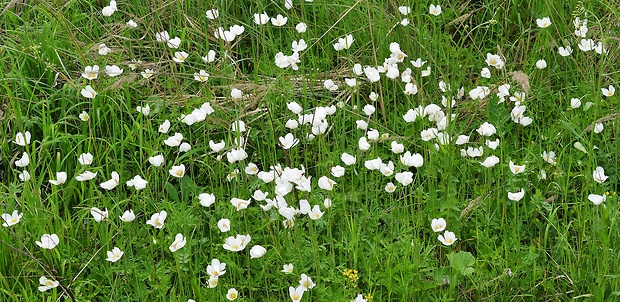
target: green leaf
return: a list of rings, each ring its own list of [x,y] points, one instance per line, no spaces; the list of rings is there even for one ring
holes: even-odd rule
[[[457,253],[452,253],[447,256],[450,262],[451,267],[459,272],[463,275],[468,275],[473,274],[474,270],[472,266],[475,264],[475,257],[470,253],[461,251]]]
[[[178,191],[170,182],[166,182],[165,187],[165,189],[170,199],[176,202],[180,202]]]

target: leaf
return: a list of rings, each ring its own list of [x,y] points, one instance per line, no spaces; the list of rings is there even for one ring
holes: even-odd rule
[[[459,272],[463,275],[468,275],[473,274],[474,270],[472,266],[475,264],[475,257],[470,253],[461,251],[457,253],[450,253],[447,257],[450,262],[451,267]]]
[[[165,189],[170,199],[176,202],[180,202],[178,191],[170,182],[166,182],[165,187]]]

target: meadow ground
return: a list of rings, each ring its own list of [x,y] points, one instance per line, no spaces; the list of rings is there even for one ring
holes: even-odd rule
[[[620,298],[620,206],[618,201],[619,121],[620,6],[615,1],[431,1],[359,0],[197,1],[193,0],[5,1],[0,3],[0,199],[3,226],[0,230],[0,301],[533,301],[612,301]]]

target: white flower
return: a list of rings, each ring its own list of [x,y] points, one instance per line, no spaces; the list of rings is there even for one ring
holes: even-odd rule
[[[424,65],[427,61],[422,61],[422,59],[420,58],[418,58],[414,61],[410,61],[410,62],[414,67],[419,68],[423,67]]]
[[[368,140],[372,141],[376,141],[379,137],[379,133],[378,130],[372,128],[368,130],[367,135]]]
[[[179,151],[182,152],[187,152],[191,150],[191,145],[189,143],[185,142],[183,142],[179,147]]]
[[[78,116],[80,120],[84,121],[82,122],[87,122],[89,120],[89,116],[87,112],[86,111],[82,111]]]
[[[324,81],[324,86],[327,90],[331,91],[335,91],[338,90],[338,85],[335,84],[333,80],[329,79]]]
[[[585,52],[593,50],[596,47],[596,43],[591,39],[581,39],[579,44],[578,45],[579,49]]]
[[[346,38],[339,38],[337,43],[333,44],[334,49],[337,51],[339,51],[345,49],[349,49],[354,41],[355,41],[352,35],[350,34],[349,34],[344,37]]]
[[[304,290],[309,290],[313,288],[316,284],[314,283],[310,277],[305,274],[302,274],[299,282],[301,286],[302,286],[306,289]]]
[[[97,93],[90,85],[87,85],[86,87],[81,90],[81,95],[85,97],[91,99],[96,97]]]
[[[112,178],[100,184],[100,187],[107,190],[111,190],[115,188],[119,183],[120,182],[120,178],[119,174],[115,171],[111,172],[111,174]]]
[[[601,88],[601,93],[602,91],[603,96],[608,97],[610,97],[614,95],[615,93],[615,87],[613,85],[609,85],[608,88]]]
[[[356,121],[357,129],[366,130],[368,126],[368,123],[365,121],[362,120],[358,120]]]
[[[391,146],[391,151],[396,154],[400,154],[400,153],[404,152],[404,145],[399,143],[395,141],[392,141]]]
[[[29,172],[25,170],[23,172],[18,174],[19,179],[23,182],[25,182],[31,179],[31,176]]]
[[[387,193],[391,193],[395,192],[396,188],[397,188],[392,182],[388,182],[384,188],[384,189]]]
[[[137,28],[138,24],[133,20],[129,20],[126,24],[128,26],[133,28]]]
[[[107,208],[104,210],[102,210],[96,207],[92,207],[90,210],[90,212],[96,222],[99,222],[103,220],[108,218],[108,212]]]
[[[512,160],[509,163],[509,167],[512,173],[516,175],[517,174],[523,173],[525,171],[526,165],[520,165],[522,166],[517,165],[516,166]]]
[[[134,220],[136,216],[135,215],[133,211],[134,210],[128,210],[124,212],[122,216],[119,216],[119,219],[125,222],[130,222]]]
[[[312,209],[308,214],[309,218],[313,220],[317,220],[321,218],[323,216],[324,212],[320,211],[320,209],[319,205],[315,205]]]
[[[228,290],[226,297],[228,300],[232,301],[238,298],[238,291],[234,288],[232,288]]]
[[[58,245],[59,243],[59,237],[55,234],[45,234],[41,237],[41,241],[36,241],[35,243],[40,247],[44,249],[52,249]]]
[[[304,292],[307,290],[306,288],[300,285],[300,286],[297,287],[289,286],[289,295],[292,301],[295,302],[300,302],[303,297]]]
[[[546,151],[542,151],[544,152],[540,155],[542,156],[543,160],[553,165],[557,164],[557,160],[555,152],[551,151],[547,153]]]
[[[466,135],[459,135],[455,143],[457,145],[461,145],[465,144],[469,142],[470,137]]]
[[[286,24],[288,20],[288,18],[286,17],[284,17],[280,14],[279,14],[275,17],[277,18],[271,18],[271,22],[274,26],[279,27],[280,27]]]
[[[213,20],[219,17],[219,11],[216,9],[211,9],[206,11],[206,17],[211,20]]]
[[[552,23],[549,17],[545,17],[541,19],[536,19],[536,22],[539,28],[545,28],[549,27]]]
[[[449,231],[445,231],[443,235],[439,235],[438,238],[439,241],[443,244],[447,246],[452,245],[457,239],[454,233]]]
[[[180,178],[184,176],[185,174],[185,166],[186,165],[182,164],[177,166],[172,166],[170,170],[169,169],[169,174],[174,177]]]
[[[565,46],[567,47],[559,47],[558,50],[559,54],[564,57],[571,55],[572,51],[573,51],[571,47],[569,46]]]
[[[244,149],[233,149],[226,153],[227,159],[229,163],[235,163],[233,162],[241,161],[247,158],[249,156],[248,155]]]
[[[593,128],[594,133],[601,133],[604,129],[604,125],[602,123],[598,122],[599,123],[595,123],[594,130]]]
[[[606,194],[601,195],[593,194],[589,194],[588,196],[588,200],[590,200],[595,205],[599,205],[606,201]]]
[[[146,224],[151,225],[157,229],[161,229],[164,225],[165,220],[167,216],[167,212],[165,210],[158,213],[154,213],[149,220],[147,220]]]
[[[261,14],[256,13],[253,15],[254,19],[254,23],[258,24],[259,25],[263,25],[269,22],[270,19],[268,15],[265,12]]]
[[[370,149],[371,145],[368,142],[367,138],[364,136],[362,136],[358,141],[358,146],[360,150],[365,151],[369,149]]]
[[[155,39],[156,37],[157,42],[162,42],[160,43],[166,42],[170,39],[169,34],[167,31],[163,31],[155,34]]]
[[[122,74],[123,73],[123,69],[121,69],[116,65],[106,65],[105,70],[106,74],[111,77],[114,77]]]
[[[294,268],[293,264],[291,263],[283,265],[283,268],[282,272],[286,274],[289,274],[293,272]]]
[[[93,155],[90,153],[82,153],[78,158],[78,162],[82,165],[88,165],[92,164],[93,160]]]
[[[500,141],[499,138],[493,141],[487,140],[485,141],[485,145],[491,149],[495,150],[499,145]]]
[[[226,263],[221,262],[217,259],[212,259],[212,260],[211,264],[207,266],[207,272],[211,277],[218,278],[226,273]],[[237,236],[242,236],[240,235],[239,235]]]
[[[481,71],[481,77],[485,78],[489,78],[491,77],[491,73],[489,69],[486,67],[484,67]]]
[[[39,280],[39,283],[42,285],[38,287],[38,289],[39,291],[44,292],[50,289],[55,288],[60,285],[60,282],[59,281],[55,281],[51,279],[46,278],[45,276],[41,276]]]
[[[575,109],[580,107],[582,103],[581,102],[579,98],[571,98],[570,103],[571,101],[571,108]]]
[[[13,210],[12,214],[4,213],[0,216],[4,221],[3,225],[4,227],[8,227],[16,224],[19,223],[23,215],[23,213],[19,213],[18,210]]]
[[[408,171],[406,171],[404,172],[396,173],[395,176],[396,181],[400,183],[401,185],[406,186],[412,183],[413,181],[413,173]]]
[[[238,252],[244,249],[250,241],[251,239],[250,235],[236,235],[235,237],[231,236],[225,239],[225,242],[223,246],[224,249],[235,252]]]
[[[194,79],[197,81],[201,82],[205,82],[208,80],[209,76],[209,74],[204,71],[206,70],[201,70],[197,73],[194,73]]]
[[[171,136],[164,140],[164,144],[165,144],[170,147],[178,147],[181,143],[183,139],[183,135],[180,133],[175,133],[174,136]]]
[[[439,218],[437,219],[432,219],[431,226],[434,232],[440,232],[444,230],[446,228],[447,224],[444,218]]]
[[[236,88],[233,88],[231,91],[231,95],[232,99],[238,99],[242,98],[243,92],[240,90]]]
[[[145,70],[141,72],[141,74],[143,78],[148,79],[152,77],[155,73],[154,70],[150,69],[145,69]]]
[[[412,154],[408,151],[399,157],[402,164],[407,166],[419,168],[423,166],[423,159],[422,155],[418,153]]]
[[[202,193],[198,195],[198,196],[200,204],[205,207],[208,207],[214,204],[216,199],[215,195],[212,193]]]
[[[295,26],[297,27],[295,27],[298,33],[305,33],[307,29],[307,27],[306,23],[300,22],[300,23]]]
[[[102,15],[108,17],[112,15],[115,11],[117,11],[116,1],[115,0],[111,0],[109,5],[104,7],[102,10]]]
[[[164,161],[164,156],[161,154],[155,156],[149,157],[149,163],[150,163],[154,166],[159,167]]]
[[[341,156],[341,159],[345,165],[352,165],[356,163],[356,158],[353,156],[347,153],[343,153]]]
[[[24,167],[28,166],[30,162],[29,155],[25,152],[23,152],[21,158],[15,161],[15,166],[18,167]]]
[[[513,201],[520,201],[524,196],[525,192],[523,188],[518,192],[514,193],[510,192],[508,192],[508,199],[509,199]]]
[[[295,146],[299,143],[299,140],[294,137],[292,133],[288,133],[283,137],[279,137],[279,141],[283,149],[287,150]]]
[[[93,180],[91,179],[95,178],[98,172],[92,173],[94,172],[86,171],[80,174],[75,177],[76,180],[81,182],[84,181]]]
[[[175,52],[174,54],[173,61],[178,62],[176,63],[181,63],[185,61],[189,55],[189,54],[183,51],[179,52]]]
[[[332,200],[329,198],[325,198],[324,201],[324,206],[326,209],[331,208],[332,204]]]
[[[92,66],[86,66],[82,75],[85,79],[92,80],[97,79],[99,71],[99,67],[98,65],[94,65]]]
[[[501,57],[499,55],[495,55],[490,53],[487,53],[486,63],[490,66],[493,66],[497,68],[497,69],[501,69],[503,68],[505,64]]]
[[[484,122],[477,130],[477,131],[480,135],[488,137],[491,136],[496,133],[496,129],[493,125],[488,123],[489,122]]]
[[[258,258],[260,258],[264,256],[266,252],[266,249],[263,247],[259,245],[255,245],[250,249],[250,253],[251,259]]]
[[[498,163],[500,162],[500,160],[497,156],[493,155],[488,157],[482,162],[480,162],[481,165],[487,168],[490,168],[494,166]]]
[[[111,251],[107,251],[107,256],[106,260],[110,262],[116,262],[121,259],[122,255],[123,257],[124,252],[119,249],[118,247],[114,247]]]
[[[176,37],[167,41],[167,46],[170,48],[177,49],[179,48],[181,43],[181,39],[178,37]]]
[[[417,111],[413,109],[409,109],[406,113],[406,114],[402,116],[405,122],[409,123],[411,122],[415,122],[416,119],[418,115]]]
[[[407,83],[405,86],[405,88],[404,93],[407,95],[413,95],[417,94],[418,90],[417,85],[416,85],[412,83]]]
[[[206,56],[202,57],[202,60],[206,63],[210,63],[215,61],[216,57],[216,53],[213,49],[209,50]]]
[[[112,50],[104,44],[103,43],[98,45],[98,54],[101,55],[106,55]]]
[[[221,232],[226,232],[230,231],[230,220],[225,218],[223,218],[219,220],[217,224],[218,228]]]
[[[536,64],[535,64],[538,69],[545,69],[547,66],[547,64],[545,60],[543,59],[541,59],[537,61]]]
[[[175,237],[175,239],[171,245],[169,246],[169,250],[174,253],[186,245],[186,238],[180,233],[178,233]]]
[[[442,12],[441,6],[440,5],[434,6],[436,5],[431,4],[429,8],[429,14],[437,16],[441,14]]]
[[[407,14],[411,13],[411,8],[407,6],[399,6],[398,8],[399,12],[403,15],[407,15]]]
[[[148,183],[148,181],[144,180],[140,175],[136,175],[135,177],[130,180],[126,182],[126,185],[130,187],[134,187],[136,191],[137,190],[140,190],[145,188]]]
[[[608,176],[606,176],[603,168],[599,166],[597,166],[595,170],[593,172],[593,178],[596,182],[600,183],[604,183],[608,178]]]
[[[223,140],[219,143],[214,143],[213,140],[210,140],[209,142],[209,146],[214,152],[218,152],[224,149],[225,147],[225,143]]]
[[[238,211],[245,209],[246,209],[251,202],[251,198],[246,200],[238,198],[235,197],[230,200],[231,203],[236,209]]]
[[[306,49],[308,45],[306,43],[304,39],[300,39],[299,41],[293,41],[292,44],[292,51],[295,52],[300,52]]]
[[[331,191],[336,183],[336,182],[325,176],[323,176],[319,178],[318,183],[319,188],[326,190]]]

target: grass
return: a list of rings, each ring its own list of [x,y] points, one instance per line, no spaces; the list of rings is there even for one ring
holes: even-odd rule
[[[75,1],[1,3],[0,59],[0,142],[0,200],[4,213],[24,213],[19,223],[0,230],[0,301],[198,301],[225,300],[230,288],[238,290],[238,301],[281,301],[291,299],[289,287],[297,287],[302,273],[317,285],[303,294],[303,301],[352,301],[360,294],[369,301],[550,301],[579,300],[612,301],[620,295],[618,172],[619,161],[618,95],[603,96],[600,89],[618,85],[618,9],[614,1],[456,1],[440,3],[443,11],[438,17],[428,13],[430,2],[362,0],[296,2],[290,11],[282,2],[264,1],[119,1],[117,13],[105,18],[100,10],[110,3]],[[382,75],[377,83],[351,73],[354,65],[382,67],[394,41],[407,56],[398,66],[399,74],[409,68],[418,94],[405,95],[405,82]],[[264,211],[265,201],[252,200],[247,209],[237,211],[230,200],[254,198],[256,189],[270,194],[266,197],[276,200],[277,191],[291,208],[299,210],[302,199],[325,214],[316,221],[299,212],[288,228],[280,206]],[[442,133],[451,137],[450,143],[422,139],[421,131],[439,126],[424,116],[409,124],[401,117],[410,109],[436,104],[448,118]],[[288,167],[310,178],[310,192],[288,182],[268,182],[244,170],[252,162],[262,171]],[[499,102],[498,87],[510,83],[510,97],[525,92],[522,102],[532,123],[525,126],[510,120],[515,101]],[[573,23],[575,17],[589,20],[587,38],[603,42],[608,54],[581,51]],[[274,58],[279,51],[291,56],[290,43],[303,38],[309,47],[300,53],[299,70],[277,67]],[[434,218],[444,218],[457,239],[452,245],[441,244],[430,225]],[[423,155],[421,168],[405,166],[391,149],[392,142],[403,144],[404,150]],[[299,117],[286,107],[293,100],[318,124],[288,129],[286,124]],[[250,234],[250,243],[236,253],[222,248],[227,236]],[[255,25],[253,13],[288,16],[286,26]],[[215,38],[216,27],[244,26],[245,31],[231,43]],[[208,101],[215,111],[189,126],[180,119]],[[215,258],[226,264],[226,271],[210,289],[207,268]],[[157,42],[154,35],[165,30],[182,41],[178,50]],[[163,143],[177,131],[192,148],[185,153]],[[248,158],[230,163],[227,155],[242,137]],[[60,244],[49,251],[34,244],[45,234],[58,234]],[[167,217],[161,230],[145,224],[152,214],[167,211]],[[506,66],[500,70],[485,63],[487,53],[499,54]],[[332,45],[350,33],[355,40],[349,49],[336,51]],[[42,292],[37,289],[41,275],[59,282],[59,286]],[[498,133],[486,138],[476,131],[485,121],[494,125]],[[128,186],[126,182],[138,174],[149,183],[140,191]],[[80,77],[86,66],[101,66],[97,80]],[[291,132],[299,144],[285,150],[278,139]],[[116,170],[121,178],[112,191],[100,187]],[[183,234],[188,244],[173,253],[169,248],[178,233]],[[97,223],[90,211],[94,207],[109,210],[109,217]],[[104,74],[105,65],[117,65],[125,71],[116,78]],[[469,93],[479,85],[491,91],[483,99],[473,99]],[[374,132],[381,135],[361,151],[358,140]],[[67,182],[58,186],[49,183],[60,170],[68,173]],[[14,143],[17,134],[29,131],[32,137],[24,147]],[[114,246],[125,252],[118,262],[105,261]],[[266,248],[265,256],[251,259],[249,250],[256,244]],[[205,208],[197,196],[212,192],[216,203]],[[173,177],[168,170],[183,163],[186,170],[182,178]],[[93,180],[81,182],[74,178],[87,170],[98,174]],[[489,169],[479,163],[494,154],[501,162]],[[383,170],[368,170],[367,161],[380,157]],[[79,91],[90,84],[98,94],[87,100]],[[601,166],[608,179],[597,183],[591,173]],[[404,171],[412,172],[412,183],[404,186],[397,180]],[[481,157],[461,156],[468,147],[483,149]],[[93,154],[92,165],[81,165],[77,159],[83,153]],[[148,158],[160,154],[166,159],[159,168],[150,164]],[[177,50],[190,54],[183,64],[172,61]],[[118,217],[132,208],[137,218],[123,223]],[[204,84],[193,79],[200,69],[211,75]],[[345,165],[341,159],[343,152],[357,157],[354,165]],[[508,162],[526,166],[524,173],[512,174]],[[539,29],[535,19],[550,17],[552,26]],[[232,122],[245,121],[246,132],[231,131]],[[230,232],[220,232],[218,220],[230,219]],[[323,189],[322,175],[336,181],[332,190]],[[588,200],[590,193],[607,197],[599,206]],[[213,49],[218,58],[209,64],[200,59]],[[428,63],[419,70],[408,62],[420,57]],[[206,10],[219,8],[219,19],[206,19]],[[209,141],[226,143],[224,151],[212,151]],[[26,151],[31,162],[22,168],[15,165]],[[318,118],[323,110],[334,110],[319,128]],[[406,27],[399,6],[411,6]],[[172,122],[168,134],[157,132],[164,120]],[[452,109],[441,105],[442,96],[457,101]],[[544,160],[540,154],[554,151],[556,164]],[[557,48],[571,45],[572,55],[560,56]],[[332,176],[334,165],[346,168],[343,177]],[[329,78],[340,87],[333,92],[323,86]],[[516,202],[506,197],[523,189],[524,197]],[[109,55],[98,55],[100,42],[111,48]],[[459,135],[470,136],[466,145],[454,144]],[[299,21],[308,24],[305,34],[295,31]],[[156,71],[150,80],[140,75],[146,68]],[[241,99],[230,97],[233,87],[244,92]],[[345,78],[357,78],[358,87],[347,87]],[[370,103],[377,109],[369,116],[362,109]],[[138,113],[136,106],[150,106],[150,114]],[[486,140],[500,140],[497,149],[487,147]],[[295,267],[290,275],[281,271],[288,262]],[[571,98],[580,98],[581,107],[571,108]],[[392,194],[384,190],[389,181],[397,186]],[[548,64],[543,70],[535,67],[541,58]],[[490,69],[490,79],[480,76],[484,67]],[[30,172],[30,180],[20,181],[22,171]],[[451,87],[444,92],[438,88],[441,80]],[[78,117],[82,110],[90,115],[88,122]],[[368,130],[359,129],[357,121],[367,122]],[[375,102],[369,96],[372,91],[379,95]],[[125,25],[132,18],[139,27]],[[593,131],[598,121],[605,129]],[[429,66],[430,76],[420,75]],[[457,99],[460,86],[465,96]]]

